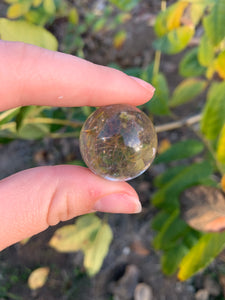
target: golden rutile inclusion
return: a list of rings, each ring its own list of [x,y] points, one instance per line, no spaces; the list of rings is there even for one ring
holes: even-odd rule
[[[155,157],[157,145],[157,136],[153,125],[149,118],[142,111],[135,107],[130,105],[117,104],[98,108],[95,112],[91,114],[84,124],[81,131],[80,138],[80,148],[82,156],[87,166],[96,174],[109,180],[122,181],[129,180],[138,176],[144,172],[150,165]]]

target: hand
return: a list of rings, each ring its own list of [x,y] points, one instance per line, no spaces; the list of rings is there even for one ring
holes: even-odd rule
[[[94,64],[73,56],[47,50],[30,45],[16,42],[6,42],[0,41],[0,81],[1,85],[0,94],[0,111],[24,105],[73,106],[80,106],[84,105],[97,106],[119,103],[128,103],[134,105],[143,104],[151,98],[155,89],[149,84],[137,78],[130,77],[120,71]],[[96,211],[119,213],[138,213],[142,208],[138,196],[132,187],[124,182],[112,182],[99,177],[86,168],[78,166],[66,166],[39,167],[20,172],[0,181],[0,218],[1,222],[0,237],[0,250],[16,242],[45,230],[50,225],[54,225],[61,221],[67,220],[76,216]]]

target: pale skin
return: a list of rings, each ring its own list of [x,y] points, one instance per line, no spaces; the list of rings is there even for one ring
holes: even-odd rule
[[[73,56],[47,50],[23,43],[0,41],[0,111],[20,106],[31,105],[63,106],[67,107],[88,105],[93,106],[101,106],[118,103],[125,103],[133,105],[140,105],[150,100],[154,92],[154,88],[149,84],[136,78],[130,77],[119,71],[106,67],[97,65]],[[98,211],[113,213],[137,213],[141,211],[141,205],[137,193],[127,182],[112,182],[99,177],[86,168],[78,166],[62,166],[39,167],[22,171],[0,181],[0,251],[21,240],[43,231],[49,226],[54,225],[61,221],[68,220],[76,216]]]

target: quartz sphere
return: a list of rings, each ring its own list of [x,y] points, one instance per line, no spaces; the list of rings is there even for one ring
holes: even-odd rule
[[[137,108],[130,105],[116,104],[99,108],[88,117],[82,128],[80,135],[80,148],[83,159],[88,167],[96,174],[107,179],[117,181],[125,181],[136,177],[143,173],[150,165],[155,157],[157,146],[157,136],[153,125],[147,115]]]

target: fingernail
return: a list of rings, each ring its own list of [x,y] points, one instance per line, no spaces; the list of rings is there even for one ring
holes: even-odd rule
[[[152,85],[145,81],[141,79],[136,77],[130,76],[130,77],[143,87],[152,92],[152,94],[154,93],[155,89]]]
[[[115,194],[111,194],[107,195],[100,199],[95,203],[94,208],[97,211],[101,212],[118,213],[137,213],[141,212],[142,209],[141,204],[137,197],[122,193],[117,193]]]

